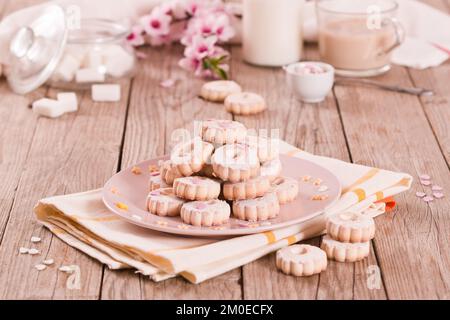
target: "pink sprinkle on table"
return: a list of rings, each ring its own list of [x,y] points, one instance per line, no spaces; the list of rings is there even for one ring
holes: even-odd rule
[[[422,174],[418,177],[422,180],[429,180],[432,178],[428,175],[426,174]]]
[[[425,186],[427,186],[431,185],[431,182],[427,180],[421,180],[420,183]]]
[[[433,195],[436,199],[440,199],[444,197],[444,194],[440,192],[434,192]]]
[[[168,88],[172,87],[175,83],[175,80],[173,79],[168,79],[166,80],[165,80],[161,82],[160,81],[160,86],[164,88]]]
[[[443,188],[437,185],[433,185],[431,189],[433,190],[431,191],[442,191],[443,189]]]
[[[416,196],[422,198],[427,194],[423,192],[416,192]]]
[[[423,198],[423,201],[428,202],[430,202],[434,200],[434,198],[430,196],[427,196]]]

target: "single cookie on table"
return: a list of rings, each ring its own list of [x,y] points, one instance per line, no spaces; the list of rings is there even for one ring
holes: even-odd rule
[[[278,158],[280,153],[279,139],[265,138],[265,137],[248,134],[246,138],[244,143],[256,148],[258,157],[260,160],[260,162],[266,162],[273,159]]]
[[[168,184],[163,181],[161,176],[159,172],[157,171],[150,173],[149,184],[149,191],[151,191],[162,188],[170,187]]]
[[[256,149],[244,144],[228,144],[217,149],[211,158],[211,162],[213,167],[214,175],[224,181],[232,182],[233,183],[248,180],[259,175],[260,171],[260,165],[259,160],[256,154]]]
[[[260,176],[244,181],[235,183],[227,182],[223,184],[223,198],[227,200],[240,200],[251,199],[261,197],[269,190],[271,186],[268,177]]]
[[[242,91],[240,85],[233,81],[225,80],[218,80],[216,81],[211,81],[204,84],[201,89],[200,96],[206,100],[214,102],[223,102],[228,95]]]
[[[322,238],[322,242],[321,247],[326,253],[328,258],[340,262],[353,262],[361,260],[365,258],[369,255],[370,249],[370,241],[365,242],[355,243],[348,243],[337,241],[333,239],[328,235],[327,235]]]
[[[183,176],[179,171],[176,166],[175,167],[171,161],[171,160],[162,161],[162,159],[159,164],[160,164],[160,174],[162,181],[169,185],[172,185],[174,180],[179,177]]]
[[[155,214],[159,216],[178,216],[180,213],[182,205],[185,203],[185,200],[176,197],[174,193],[173,188],[162,188],[151,191],[148,195],[147,200],[147,205],[149,212]]]
[[[374,238],[375,232],[375,224],[373,218],[369,216],[356,212],[344,212],[335,214],[328,217],[326,225],[327,233],[331,238],[341,242],[350,242],[355,243],[366,242]]]
[[[175,179],[173,186],[174,191],[175,195],[181,198],[189,200],[209,200],[218,198],[221,190],[221,186],[219,182],[210,178],[198,176],[191,176],[189,177],[184,177]]]
[[[261,166],[260,172],[261,176],[264,176],[268,178],[270,182],[272,182],[281,175],[282,170],[282,166],[281,162],[279,158],[276,158],[262,163]]]
[[[239,92],[228,95],[225,99],[224,104],[228,112],[239,115],[249,115],[258,113],[264,111],[266,108],[266,103],[263,97],[257,94],[250,92]]]
[[[204,201],[200,201],[188,202],[183,205],[181,209],[181,218],[184,223],[190,224],[196,226],[203,226],[207,227],[212,226],[217,226],[225,223],[229,220],[230,214],[230,206],[226,201],[220,200],[215,199],[215,200]]]
[[[277,197],[274,193],[267,193],[266,195],[254,199],[242,200],[238,200],[233,202],[233,214],[237,219],[244,220],[252,222],[261,221],[267,220],[278,216],[280,209],[279,203]]]
[[[302,276],[312,276],[310,275],[318,274],[327,268],[327,256],[325,252],[319,248],[311,245],[301,244],[303,245],[294,245],[283,248],[277,251],[276,256],[276,264],[277,268],[287,275]]]
[[[285,204],[292,201],[297,197],[299,190],[299,186],[298,181],[292,178],[288,177],[278,177],[273,180],[272,185],[272,191],[276,193],[280,204]]]
[[[214,151],[214,148],[212,144],[207,142],[202,141],[199,137],[197,137],[187,142],[181,143],[175,146],[172,150],[170,159],[172,163],[178,170],[183,176],[190,176],[195,173],[200,171],[205,165]]]
[[[247,130],[245,126],[238,122],[230,120],[223,120],[210,119],[201,122],[201,136],[204,141],[212,143],[215,145],[231,144],[237,142],[243,142],[247,134]]]

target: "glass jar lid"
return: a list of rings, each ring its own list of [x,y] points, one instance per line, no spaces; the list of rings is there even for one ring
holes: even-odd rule
[[[11,39],[9,47],[10,62],[8,70],[8,82],[13,91],[20,94],[24,94],[32,91],[44,84],[52,74],[56,68],[64,51],[67,40],[68,32],[66,26],[65,12],[60,6],[54,5],[50,5],[39,8],[33,16],[26,24],[18,29]]]

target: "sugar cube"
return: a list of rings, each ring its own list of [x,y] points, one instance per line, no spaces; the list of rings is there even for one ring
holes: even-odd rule
[[[72,81],[75,75],[81,64],[81,61],[72,55],[66,53],[61,60],[61,61],[58,66],[53,77],[51,78],[61,79],[68,82]]]
[[[46,98],[43,98],[33,102],[32,107],[33,112],[48,117],[55,118],[60,116],[64,114],[66,110],[65,109],[62,105],[60,101],[55,100]]]
[[[77,111],[78,107],[78,103],[76,94],[73,92],[62,92],[57,94],[57,99],[65,110],[67,112],[72,112]]]
[[[93,68],[97,69],[103,65],[103,57],[102,53],[97,50],[91,50],[86,56],[84,61],[83,66],[87,68]]]
[[[127,51],[119,45],[111,45],[105,50],[104,55],[104,60],[105,64],[106,72],[114,77],[121,77],[128,73],[133,69],[134,65],[134,59],[133,54]]]
[[[119,101],[121,96],[120,85],[118,84],[96,84],[91,87],[92,100],[97,101],[107,101],[111,102],[115,101]]]
[[[76,82],[82,83],[91,82],[104,82],[105,80],[105,74],[101,72],[100,72],[98,68],[84,68],[76,71]]]

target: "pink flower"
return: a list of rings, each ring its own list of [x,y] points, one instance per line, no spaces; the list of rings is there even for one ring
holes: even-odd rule
[[[197,10],[200,6],[201,5],[201,1],[197,0],[184,0],[182,4],[184,6],[184,10],[186,11],[188,15],[193,16],[195,15]]]
[[[230,24],[230,20],[227,14],[223,13],[219,13],[213,14],[209,14],[200,16],[193,18],[189,21],[187,29],[182,39],[182,43],[185,45],[189,45],[192,41],[192,38],[196,35],[201,35],[207,37],[213,35],[217,36],[218,40],[221,42],[226,42],[234,36],[234,30]]]
[[[141,18],[140,22],[145,32],[149,35],[153,37],[166,36],[170,33],[170,24],[172,19],[170,15],[166,14],[162,7],[157,7],[152,10],[150,15],[145,16]]]
[[[184,57],[186,58],[182,58],[178,63],[180,67],[188,71],[195,72],[197,71],[197,69],[201,68],[201,61],[195,58],[189,57]]]
[[[133,46],[139,46],[144,44],[145,42],[144,38],[142,34],[143,33],[143,29],[142,26],[138,25],[132,28],[131,32],[127,37],[127,42]]]
[[[233,27],[231,25],[229,17],[225,14],[221,14],[217,16],[214,22],[213,29],[214,34],[217,36],[219,41],[221,42],[225,42],[231,39],[235,34]]]
[[[198,35],[193,38],[191,45],[187,46],[184,52],[185,56],[189,58],[194,58],[200,60],[208,56],[212,55],[215,51],[215,44],[217,41],[217,37],[212,36],[205,38]]]

